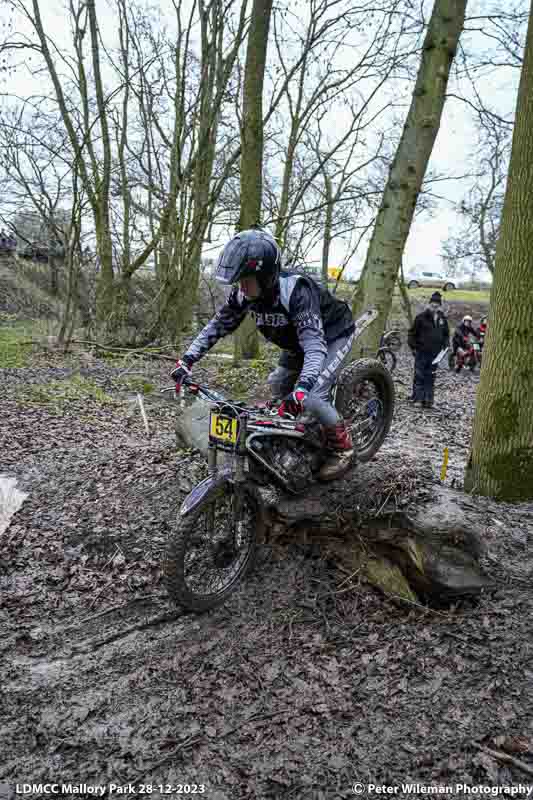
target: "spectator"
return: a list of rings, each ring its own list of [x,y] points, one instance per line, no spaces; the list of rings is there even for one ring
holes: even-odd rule
[[[424,311],[417,315],[408,334],[408,343],[415,357],[413,393],[410,399],[413,404],[420,402],[424,408],[432,408],[434,401],[434,393],[435,375],[437,368],[433,361],[440,351],[449,346],[449,328],[447,320],[442,310],[442,298],[440,292],[436,292],[431,296],[428,306]]]

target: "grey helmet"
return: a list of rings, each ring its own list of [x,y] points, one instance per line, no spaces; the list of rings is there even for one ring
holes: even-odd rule
[[[281,252],[273,237],[267,232],[256,229],[250,229],[238,233],[227,243],[220,254],[215,271],[215,279],[221,284],[225,285],[236,284],[241,278],[251,275],[256,277],[262,292],[270,291],[278,280],[281,263]]]

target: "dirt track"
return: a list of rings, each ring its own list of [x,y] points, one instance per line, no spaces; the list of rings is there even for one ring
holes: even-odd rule
[[[29,497],[0,541],[0,660],[2,673],[0,784],[49,781],[95,784],[204,784],[206,798],[351,798],[353,781],[400,786],[407,781],[438,785],[533,783],[533,776],[487,755],[474,744],[481,741],[494,748],[493,736],[521,735],[513,755],[533,770],[532,507],[501,507],[484,500],[471,500],[486,513],[487,565],[499,582],[496,590],[476,604],[465,603],[449,611],[400,609],[358,581],[346,592],[345,577],[323,555],[322,544],[289,539],[263,548],[254,574],[224,608],[198,618],[179,612],[168,603],[161,580],[160,552],[180,500],[204,470],[199,462],[175,451],[171,406],[153,403],[148,409],[154,435],[147,440],[138,414],[114,388],[115,371],[95,361],[86,373],[121,403],[103,406],[97,399],[71,400],[58,407],[27,404],[19,395],[26,386],[67,379],[73,363],[62,365],[55,359],[30,370],[3,372],[0,427],[2,471],[16,476]],[[450,447],[450,480],[461,480],[477,378],[441,373],[437,410],[425,413],[407,406],[412,364],[406,356],[397,377],[398,405],[393,431],[380,457],[392,450],[415,454],[439,468],[444,444]],[[157,385],[166,383],[164,367],[143,365]]]

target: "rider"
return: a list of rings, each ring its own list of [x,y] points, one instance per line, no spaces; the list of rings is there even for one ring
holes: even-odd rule
[[[457,359],[455,371],[459,373],[464,365],[464,360],[470,345],[470,338],[473,337],[479,341],[479,336],[478,332],[474,326],[472,316],[466,314],[455,330],[452,343],[454,353]]]
[[[220,284],[233,286],[225,303],[193,341],[170,374],[179,388],[185,377],[190,375],[192,366],[221,338],[235,331],[249,312],[262,335],[282,349],[277,368],[269,375],[268,381],[276,398],[282,400],[279,410],[281,417],[286,411],[296,416],[304,410],[307,398],[325,400],[328,419],[325,429],[328,457],[318,475],[324,480],[334,479],[344,473],[352,462],[354,450],[350,431],[331,403],[330,391],[351,348],[355,324],[349,306],[336,298],[307,275],[281,270],[281,252],[273,237],[265,231],[252,229],[239,232],[224,247],[217,262],[215,278]]]

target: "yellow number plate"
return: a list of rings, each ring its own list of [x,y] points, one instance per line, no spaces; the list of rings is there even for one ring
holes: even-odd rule
[[[235,445],[237,443],[238,429],[238,423],[237,419],[223,416],[215,413],[211,413],[210,420],[210,434],[211,438],[227,443]]]

